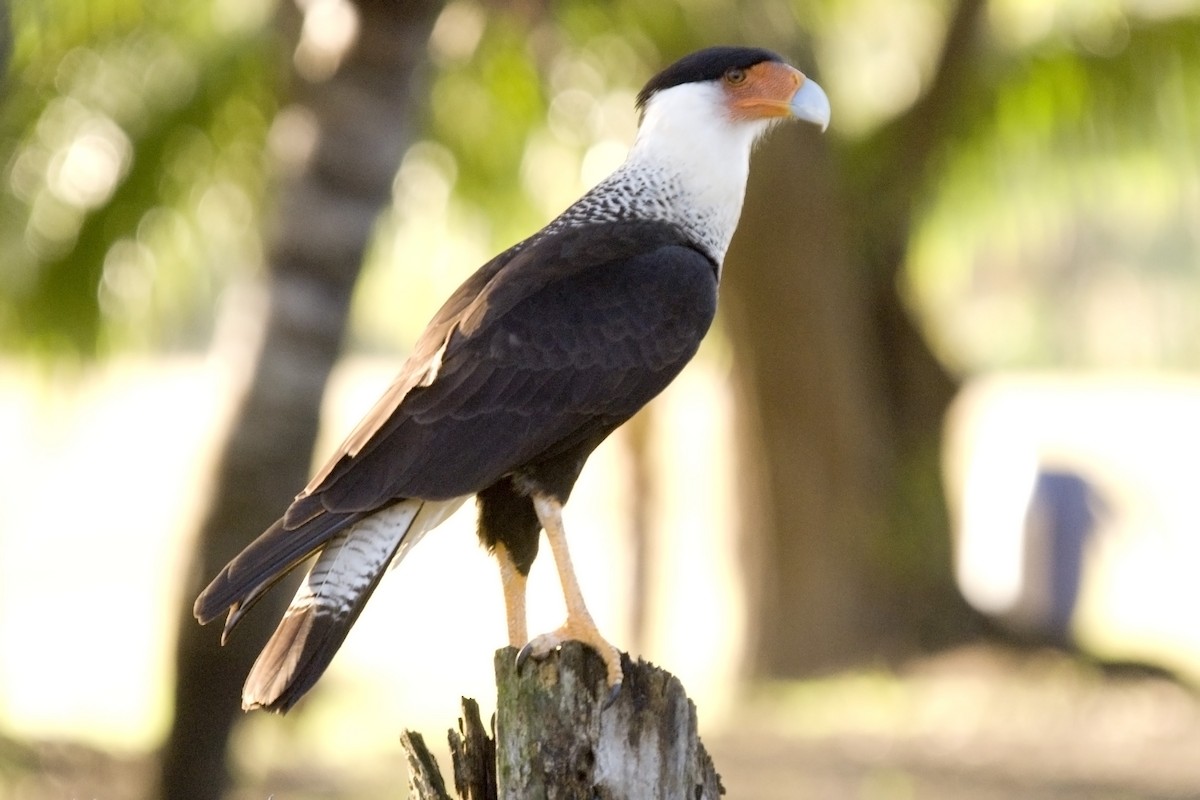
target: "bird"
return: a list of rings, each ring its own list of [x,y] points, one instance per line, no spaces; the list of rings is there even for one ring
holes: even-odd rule
[[[283,576],[316,556],[289,606],[246,677],[242,708],[287,712],[321,677],[389,566],[396,566],[418,541],[470,498],[477,502],[477,537],[498,562],[510,645],[519,648],[518,664],[546,657],[565,641],[580,640],[603,658],[610,698],[620,691],[623,675],[619,651],[602,636],[585,603],[567,547],[562,511],[588,457],[604,439],[665,388],[694,356],[714,317],[723,262],[741,213],[752,147],[777,122],[793,118],[827,129],[831,104],[821,87],[772,51],[754,47],[716,46],[688,54],[654,75],[635,97],[639,126],[625,162],[540,230],[491,259],[466,280],[435,313],[388,389],[276,521],[227,564],[195,600],[194,615],[204,625],[226,614],[222,644],[250,608]],[[527,579],[544,530],[557,569],[567,612],[561,627],[531,639],[527,634],[525,596]]]

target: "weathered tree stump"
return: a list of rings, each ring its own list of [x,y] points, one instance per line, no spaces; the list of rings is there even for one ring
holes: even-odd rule
[[[623,655],[624,684],[610,706],[602,708],[608,694],[603,663],[592,650],[570,642],[546,660],[515,667],[516,649],[506,647],[495,654],[498,698],[492,733],[485,731],[476,701],[464,698],[459,728],[449,732],[456,791],[462,800],[647,800],[654,798],[689,800],[716,800],[724,791],[711,760],[697,735],[696,710],[677,678],[645,662],[634,663]],[[454,800],[420,734],[406,731],[401,738],[408,755],[412,796],[418,800]]]

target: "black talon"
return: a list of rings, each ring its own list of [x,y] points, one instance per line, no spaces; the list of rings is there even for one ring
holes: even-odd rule
[[[520,650],[516,656],[515,665],[517,670],[520,671],[525,662],[527,661],[532,652],[531,642],[527,642]]]
[[[615,701],[619,694],[622,687],[622,681],[618,681],[610,688],[606,697],[601,707],[601,710],[607,710]]]

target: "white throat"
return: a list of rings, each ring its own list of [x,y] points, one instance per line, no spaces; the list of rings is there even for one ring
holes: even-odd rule
[[[764,121],[736,121],[727,115],[723,91],[716,83],[693,83],[673,87],[655,94],[647,105],[637,136],[624,164],[555,220],[550,229],[592,221],[638,218],[663,221],[677,226],[721,265],[740,216],[747,181],[751,148],[770,125]]]

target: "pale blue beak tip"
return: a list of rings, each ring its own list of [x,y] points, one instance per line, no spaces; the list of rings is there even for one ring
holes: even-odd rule
[[[829,100],[823,89],[814,81],[806,78],[793,96],[790,103],[791,112],[795,118],[810,122],[816,125],[824,132],[828,127],[831,116],[831,110]]]

